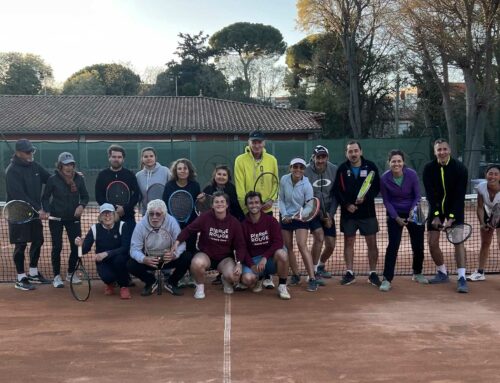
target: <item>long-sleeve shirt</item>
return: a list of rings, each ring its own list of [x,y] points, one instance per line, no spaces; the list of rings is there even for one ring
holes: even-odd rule
[[[249,258],[246,250],[246,246],[240,222],[234,217],[228,214],[222,219],[217,218],[213,210],[209,210],[198,217],[190,224],[182,230],[177,239],[181,243],[185,241],[193,234],[200,233],[198,244],[198,249],[208,255],[212,260],[219,261],[227,257],[232,257],[234,251],[236,254],[236,258],[243,263],[251,267],[253,263]]]
[[[327,212],[333,217],[337,208],[337,203],[333,188],[337,170],[337,166],[327,161],[326,169],[322,172],[319,172],[314,165],[314,159],[311,159],[310,163],[306,167],[304,175],[308,178],[313,188],[314,196],[320,200],[322,211]]]
[[[157,162],[154,168],[150,170],[145,168],[136,173],[136,176],[139,188],[141,192],[141,211],[143,215],[145,214],[148,202],[147,197],[147,192],[149,187],[155,184],[160,184],[164,186],[169,180],[171,176],[170,170],[166,167]]]
[[[304,177],[293,185],[291,174],[286,174],[281,178],[279,194],[279,210],[282,217],[291,217],[300,211],[306,202],[314,197],[312,186],[307,177]]]
[[[85,238],[82,247],[82,253],[87,254],[91,249],[95,241],[95,253],[107,252],[109,258],[117,255],[118,254],[127,254],[129,250],[131,234],[127,224],[123,222],[116,222],[111,229],[107,229],[100,223],[92,225]],[[94,235],[94,230],[95,232],[95,238]]]
[[[170,180],[165,186],[164,192],[162,198],[167,206],[167,209],[170,215],[171,213],[169,207],[169,200],[171,195],[176,191],[180,190],[184,190],[190,193],[194,201],[196,201],[197,196],[201,193],[200,186],[198,182],[193,180],[189,180],[186,185],[182,187],[178,185],[175,180]],[[182,223],[180,228],[183,228],[195,220],[197,216],[194,210],[194,202],[193,204],[193,209],[187,223]]]
[[[261,214],[259,220],[254,223],[248,215],[241,224],[248,252],[251,257],[262,256],[268,259],[272,257],[277,250],[283,248],[283,240],[279,223],[274,217],[266,214]]]
[[[442,215],[448,218],[453,218],[462,223],[464,219],[465,197],[468,179],[468,172],[466,167],[460,162],[451,157],[446,165],[441,165],[436,159],[425,165],[423,173],[423,181],[429,206],[429,210],[431,217]]]
[[[374,200],[380,190],[380,178],[378,170],[374,163],[361,156],[361,165],[359,169],[359,176],[356,177],[349,161],[342,163],[339,167],[337,171],[334,187],[335,194],[337,201],[341,207],[341,216],[350,219],[357,219],[372,218],[376,217],[376,213]],[[355,204],[358,193],[365,179],[372,170],[376,173],[368,193],[365,195],[363,204],[357,205],[355,213],[351,213],[346,209],[350,204]]]
[[[240,221],[242,221],[245,217],[245,216],[239,204],[235,186],[231,182],[227,182],[223,189],[220,190],[229,195],[230,202],[229,211],[231,215],[232,215]],[[203,190],[204,193],[211,195],[213,195],[214,192],[219,191],[213,184],[208,184]]]
[[[386,171],[381,177],[380,190],[387,212],[390,217],[395,219],[399,216],[398,213],[409,213],[417,204],[420,200],[420,192],[418,176],[414,170],[405,166],[403,169],[403,180],[400,187],[394,180],[391,170]]]
[[[106,190],[109,184],[114,181],[122,181],[129,187],[130,195],[129,203],[123,206],[124,212],[123,220],[133,219],[135,215],[134,208],[137,204],[141,195],[136,177],[130,170],[123,168],[118,171],[114,171],[109,168],[101,170],[97,177],[95,185],[95,197],[98,204],[101,205],[107,202],[106,195]]]

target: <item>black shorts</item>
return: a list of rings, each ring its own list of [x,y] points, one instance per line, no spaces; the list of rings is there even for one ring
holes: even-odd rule
[[[433,226],[432,225],[432,221],[435,217],[436,216],[432,216],[427,218],[427,231],[440,231],[440,228],[436,228]],[[462,224],[465,222],[464,221],[463,217],[456,217],[454,223],[455,224]],[[441,222],[441,224],[444,224],[444,222],[446,219],[447,218],[443,215],[440,215],[438,216]]]
[[[43,227],[42,223],[40,219],[36,219],[27,223],[19,224],[13,224],[9,223],[9,239],[11,244],[32,242],[35,243],[44,243],[43,231]]]
[[[219,264],[223,261],[228,258],[234,259],[233,256],[228,255],[228,256],[220,260],[215,260],[211,258],[210,259],[211,264],[210,265],[210,269],[213,270],[217,270]]]
[[[379,230],[378,222],[376,217],[366,218],[349,218],[341,217],[340,230],[347,236],[355,236],[358,229],[362,236],[375,235]]]
[[[311,234],[316,230],[319,228],[322,228],[325,236],[336,237],[336,230],[335,221],[336,220],[332,219],[332,225],[330,228],[326,228],[324,224],[324,223],[319,216],[317,216],[309,223],[310,229]]]

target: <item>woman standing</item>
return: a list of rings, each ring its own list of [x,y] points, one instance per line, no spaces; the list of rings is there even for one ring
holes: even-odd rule
[[[98,223],[91,226],[84,240],[79,237],[75,239],[75,246],[82,246],[82,253],[87,254],[91,249],[95,241],[95,254],[94,259],[96,263],[96,268],[99,276],[105,284],[104,291],[104,295],[113,295],[116,283],[120,288],[120,299],[130,299],[131,295],[129,289],[129,277],[127,266],[131,237],[131,233],[126,222],[117,220],[117,216],[114,206],[108,203],[100,205]]]
[[[50,220],[49,225],[52,241],[52,247],[51,258],[54,277],[52,285],[56,288],[63,288],[64,284],[60,274],[62,243],[62,236],[65,227],[70,246],[70,252],[66,280],[70,281],[71,275],[75,269],[78,258],[77,247],[74,243],[75,238],[81,234],[81,227],[80,218],[89,200],[89,196],[85,185],[84,178],[75,171],[76,163],[72,154],[68,152],[64,152],[59,155],[57,163],[55,174],[48,179],[42,198],[42,208],[53,217],[61,218],[59,220]],[[73,283],[79,282],[74,278]]]
[[[380,188],[384,204],[387,211],[387,226],[389,241],[386,251],[384,269],[384,279],[379,287],[380,291],[388,292],[391,288],[391,285],[394,275],[395,266],[402,235],[402,231],[405,226],[408,229],[413,253],[413,280],[426,285],[428,281],[422,273],[424,254],[424,238],[425,226],[417,224],[409,220],[410,214],[420,201],[420,193],[418,177],[416,172],[405,165],[405,158],[404,153],[400,150],[393,150],[389,153],[388,160],[390,169],[385,172],[381,177],[381,183]]]
[[[240,221],[244,219],[244,214],[239,204],[237,197],[236,189],[232,182],[231,172],[228,166],[224,165],[217,165],[213,171],[212,176],[211,183],[203,189],[203,193],[210,195],[212,195],[217,191],[221,191],[228,195],[230,199],[230,203],[229,210],[230,214],[232,215]]]
[[[147,195],[148,189],[153,185],[161,185],[164,187],[169,180],[171,176],[169,168],[160,164],[157,160],[157,157],[155,149],[151,147],[146,147],[141,150],[141,170],[135,174],[136,176],[141,193],[141,212],[143,216],[146,211],[147,204],[149,201]],[[161,198],[162,194],[162,190],[159,195],[155,195],[152,199]]]
[[[297,244],[307,272],[309,276],[307,291],[317,291],[318,287],[318,283],[315,277],[313,265],[312,256],[307,246],[307,241],[309,224],[296,220],[292,218],[301,208],[307,201],[313,198],[313,189],[308,179],[304,175],[306,163],[302,158],[293,158],[290,163],[290,174],[284,175],[280,180],[279,203],[280,217],[283,239],[289,255],[290,264],[293,274],[291,278],[291,285],[296,285],[300,283],[300,277],[297,262],[293,252],[293,233],[295,232]]]
[[[484,269],[489,253],[489,249],[493,238],[493,234],[496,230],[498,245],[500,249],[500,224],[497,224],[494,228],[491,224],[491,215],[495,206],[497,206],[496,209],[500,209],[500,165],[494,164],[488,166],[486,170],[486,181],[480,183],[476,188],[478,196],[477,205],[477,216],[481,226],[480,234],[481,238],[481,244],[478,269],[471,274],[467,279],[471,281],[485,281]]]

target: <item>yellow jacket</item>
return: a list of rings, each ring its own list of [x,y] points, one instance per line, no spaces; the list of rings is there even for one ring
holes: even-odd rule
[[[255,190],[254,189],[255,182],[260,174],[266,172],[274,173],[279,183],[278,172],[278,166],[276,158],[272,155],[267,153],[264,147],[261,160],[257,161],[252,154],[249,146],[246,146],[244,153],[236,157],[234,166],[235,180],[235,184],[239,203],[245,214],[249,211],[246,207],[244,198],[247,192]],[[273,185],[269,184],[258,190],[261,194],[264,202],[272,198],[273,200],[277,199],[277,195],[271,196]],[[267,210],[271,211],[272,209]]]

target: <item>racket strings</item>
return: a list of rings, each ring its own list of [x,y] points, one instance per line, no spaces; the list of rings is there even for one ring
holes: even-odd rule
[[[163,194],[164,190],[164,185],[160,184],[152,184],[147,190],[146,197],[146,201],[149,202],[156,199],[162,199]]]
[[[110,185],[107,190],[107,198],[108,202],[114,205],[125,205],[129,202],[130,194],[128,188],[125,184],[119,183],[118,182]]]
[[[173,194],[170,198],[169,202],[169,206],[170,212],[177,220],[184,221],[191,215],[193,208],[193,204],[191,196],[184,193],[176,193],[178,194]]]
[[[16,201],[12,201],[12,202],[5,205],[3,212],[4,217],[9,221],[14,222],[19,222],[31,219],[35,214],[34,210],[30,206],[23,202]]]
[[[468,239],[472,233],[472,227],[468,225],[458,225],[456,226],[451,228],[447,230],[447,235],[449,239],[452,243],[461,243]]]

